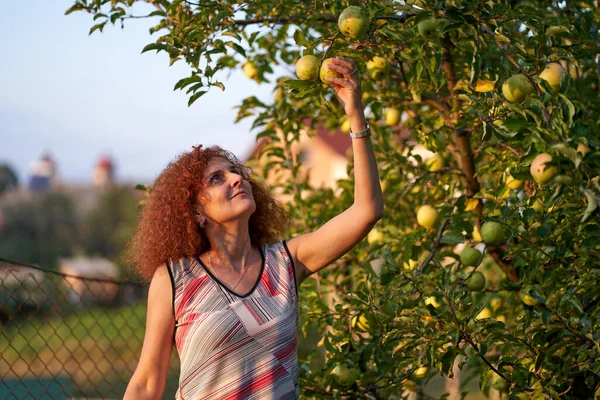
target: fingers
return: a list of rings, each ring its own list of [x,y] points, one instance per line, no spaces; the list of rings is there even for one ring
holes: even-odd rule
[[[327,81],[334,85],[343,87],[352,90],[354,90],[356,87],[355,83],[348,79],[342,78],[327,77]]]
[[[346,68],[351,71],[353,71],[356,67],[356,66],[352,60],[346,58],[340,57],[335,57],[331,60],[333,60],[333,64],[342,66]]]
[[[350,60],[340,58],[336,57],[337,58],[333,58],[334,61],[328,65],[328,68],[333,71],[337,72],[341,74],[345,77],[345,80],[357,83],[358,79],[355,63]]]

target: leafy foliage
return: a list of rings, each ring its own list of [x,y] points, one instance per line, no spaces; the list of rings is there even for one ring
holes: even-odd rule
[[[356,43],[338,34],[337,17],[350,3],[346,1],[286,1],[258,0],[249,3],[152,0],[146,15],[160,20],[150,31],[163,35],[144,49],[167,53],[171,64],[183,59],[193,71],[174,86],[190,95],[190,105],[214,86],[224,89],[220,76],[250,60],[258,69],[257,82],[275,82],[276,93],[270,105],[249,96],[239,107],[238,120],[252,116],[259,137],[269,139],[263,150],[268,171],[292,171],[275,189],[292,197],[294,206],[289,209],[296,222],[291,233],[315,229],[353,202],[353,181],[339,180],[340,192],[310,187],[291,146],[306,129],[310,135],[318,123],[333,128],[341,124],[342,109],[331,91],[317,82],[305,82],[274,75],[274,66],[290,66],[304,54],[350,56],[358,65],[363,81],[364,99],[386,196],[386,215],[376,228],[384,234],[380,242],[365,243],[302,287],[304,330],[316,329],[326,334],[315,352],[301,358],[301,383],[306,396],[345,396],[385,398],[418,390],[435,374],[449,375],[459,355],[461,364],[475,359],[482,391],[499,390],[511,398],[587,398],[600,393],[599,269],[600,229],[598,213],[600,153],[598,116],[600,111],[598,63],[598,7],[589,1],[567,2],[502,0],[489,2],[414,0],[395,2],[373,0],[361,2],[372,23],[367,37]],[[488,281],[483,292],[470,292],[464,283],[473,268],[462,268],[455,245],[476,243],[474,232],[484,221],[497,221],[507,228],[507,243],[487,247],[480,269]],[[94,31],[131,17],[128,13],[139,0],[77,0],[68,12],[81,10],[94,14]],[[502,83],[514,74],[525,74],[534,88],[523,103],[509,103],[502,93]],[[532,161],[540,153],[550,153],[558,175],[546,185],[536,184],[528,172]],[[416,224],[416,207],[432,204],[443,218],[436,230],[430,231]],[[556,91],[538,75],[550,61],[560,63],[567,73]],[[446,166],[431,172],[414,150],[420,145],[441,155]],[[407,113],[400,130],[380,122],[385,108],[397,108]],[[357,382],[337,381],[330,372],[341,363],[361,371]],[[365,68],[374,55],[385,58],[386,67],[379,70]],[[510,190],[506,184],[507,176],[526,181],[523,189]],[[314,361],[323,347],[328,357],[320,363]],[[369,324],[351,322],[361,314]],[[413,270],[408,260],[419,261]]]

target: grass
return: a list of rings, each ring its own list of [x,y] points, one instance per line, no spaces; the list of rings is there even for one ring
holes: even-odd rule
[[[96,308],[76,311],[65,316],[57,315],[18,320],[5,328],[0,336],[0,368],[3,385],[0,385],[0,398],[8,398],[3,393],[7,391],[22,392],[31,384],[31,380],[45,379],[46,382],[56,381],[67,382],[61,385],[74,397],[121,398],[128,382],[136,367],[142,347],[145,325],[146,307],[144,303],[134,305],[114,309]],[[174,397],[178,379],[179,363],[175,350],[171,363],[165,396]],[[9,390],[7,381],[16,386]],[[49,383],[47,389],[56,386]]]

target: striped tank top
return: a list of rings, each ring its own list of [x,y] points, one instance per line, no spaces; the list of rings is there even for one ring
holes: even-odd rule
[[[173,292],[173,309],[176,322],[175,333],[175,343],[180,359],[180,376],[176,399],[181,400],[216,399],[299,399],[297,346],[298,300],[294,266],[285,240],[274,244],[261,246],[262,265],[258,280],[248,294],[241,296],[231,291],[214,276],[198,258],[187,258],[168,263]]]

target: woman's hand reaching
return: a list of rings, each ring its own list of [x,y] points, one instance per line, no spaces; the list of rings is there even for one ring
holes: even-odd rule
[[[343,75],[343,78],[338,78],[328,77],[327,80],[331,85],[342,104],[346,114],[350,120],[357,118],[364,120],[364,112],[362,102],[361,83],[358,77],[355,63],[350,59],[339,57],[333,57],[327,68]]]

